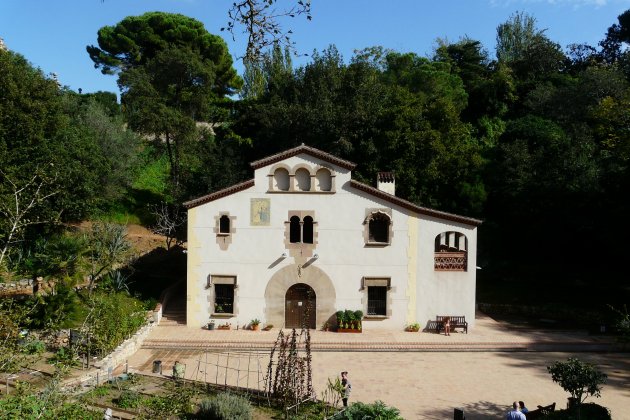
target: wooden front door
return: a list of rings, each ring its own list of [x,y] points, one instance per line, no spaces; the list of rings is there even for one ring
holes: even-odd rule
[[[313,329],[316,328],[316,296],[314,290],[309,286],[301,282],[290,287],[287,291],[285,301],[285,324],[286,328],[300,328],[304,327]]]

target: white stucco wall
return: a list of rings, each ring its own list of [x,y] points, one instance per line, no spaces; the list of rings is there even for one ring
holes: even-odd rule
[[[351,171],[303,154],[282,161],[289,168],[305,165],[315,167],[321,165],[332,169],[335,175],[334,186],[336,193],[291,192],[269,193],[269,171],[273,165],[255,170],[255,186],[188,210],[188,236],[187,325],[197,329],[209,321],[207,279],[209,275],[237,275],[237,294],[238,316],[227,321],[242,327],[255,317],[265,322],[265,290],[270,278],[280,270],[296,263],[295,257],[280,258],[285,250],[285,226],[289,211],[314,211],[317,260],[312,261],[312,265],[323,271],[331,280],[335,289],[336,309],[365,309],[365,292],[361,287],[362,277],[391,277],[390,315],[387,319],[363,321],[363,329],[400,329],[412,321],[424,322],[438,314],[466,315],[472,322],[474,315],[476,230],[467,225],[448,223],[427,217],[410,216],[409,211],[349,186]],[[433,271],[434,239],[438,233],[449,230],[458,231],[467,235],[469,246],[469,272],[437,272]],[[390,245],[382,247],[365,247],[363,222],[368,208],[391,209],[393,232]],[[235,231],[231,236],[231,242],[224,251],[218,246],[215,231],[215,217],[221,212],[229,212]],[[270,198],[270,226],[252,226],[250,222],[250,204],[252,198]],[[318,319],[316,324],[319,329],[326,319]],[[296,269],[296,284],[299,279]]]

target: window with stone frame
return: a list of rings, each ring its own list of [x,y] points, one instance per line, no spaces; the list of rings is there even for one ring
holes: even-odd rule
[[[368,286],[368,296],[367,315],[386,316],[387,312],[387,287],[383,286]]]
[[[223,315],[221,314],[230,315],[236,313],[235,300],[236,280],[236,276],[210,276],[209,280],[210,284],[208,285],[212,290],[210,302],[211,304],[211,313],[215,315]]]
[[[231,243],[232,243],[233,237],[236,231],[235,224],[236,216],[230,216],[229,212],[225,211],[222,211],[214,216],[215,221],[215,225],[213,231],[216,236],[215,240],[219,247],[223,251],[227,250]]]
[[[365,230],[364,231],[364,237],[366,245],[379,246],[386,246],[391,244],[393,232],[392,226],[391,209],[366,209],[366,217],[364,221]]]
[[[388,311],[390,304],[391,279],[388,277],[364,277],[362,280],[362,289],[364,292],[364,305],[366,317],[380,318],[389,316]]]
[[[231,222],[229,216],[224,214],[220,217],[219,222],[219,233],[222,234],[229,234],[230,232],[230,228]]]
[[[285,223],[285,247],[289,252],[291,256],[298,256],[309,257],[314,255],[313,251],[317,245],[317,224],[314,211],[307,210],[303,211],[294,210],[289,212],[288,219]]]

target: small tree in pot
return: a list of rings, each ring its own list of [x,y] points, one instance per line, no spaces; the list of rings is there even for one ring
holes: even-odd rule
[[[563,389],[571,394],[569,401],[569,408],[577,407],[590,395],[597,397],[601,396],[601,386],[607,381],[607,375],[600,371],[592,364],[580,361],[576,358],[570,358],[565,362],[555,362],[546,368],[552,376],[552,380],[560,385]]]

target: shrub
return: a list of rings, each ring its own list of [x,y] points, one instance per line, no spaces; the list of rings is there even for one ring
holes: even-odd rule
[[[138,392],[131,390],[126,390],[121,393],[120,397],[116,401],[117,405],[122,408],[137,408],[140,404],[142,400],[140,395]]]
[[[336,312],[336,316],[338,324],[339,325],[348,320],[345,319],[345,312],[342,310],[340,310]]]
[[[78,365],[78,361],[74,352],[70,349],[66,347],[62,347],[47,361],[54,365],[58,365],[73,366]]]
[[[199,417],[212,420],[247,420],[252,419],[252,408],[250,403],[247,399],[234,394],[226,393],[220,393],[213,397],[203,400],[200,404]]]
[[[345,310],[344,318],[346,322],[351,323],[356,320],[354,311],[350,310]]]
[[[86,323],[90,329],[90,345],[93,352],[104,354],[111,351],[133,334],[146,323],[147,316],[141,301],[122,292],[116,293],[111,292],[107,293],[101,291],[91,295],[89,304],[92,309]]]
[[[23,349],[24,352],[30,355],[34,355],[35,354],[40,355],[45,351],[46,347],[44,342],[40,340],[30,340],[25,343]]]
[[[589,395],[600,397],[601,385],[605,383],[607,379],[607,375],[601,372],[593,365],[589,363],[583,362],[575,358],[570,358],[565,362],[555,362],[550,366],[547,367],[548,372],[552,375],[552,380],[560,385],[565,391],[570,393],[572,398],[579,404],[583,402]]]
[[[369,404],[358,402],[351,405],[346,410],[341,413],[341,418],[349,420],[358,419],[368,419],[391,420],[403,420],[398,409],[394,407],[388,407],[381,401],[376,401],[375,403]]]
[[[546,416],[545,419],[552,420],[586,420],[584,419],[593,420],[612,420],[611,414],[609,409],[595,403],[583,403],[578,409],[570,410],[563,410],[555,411]]]

